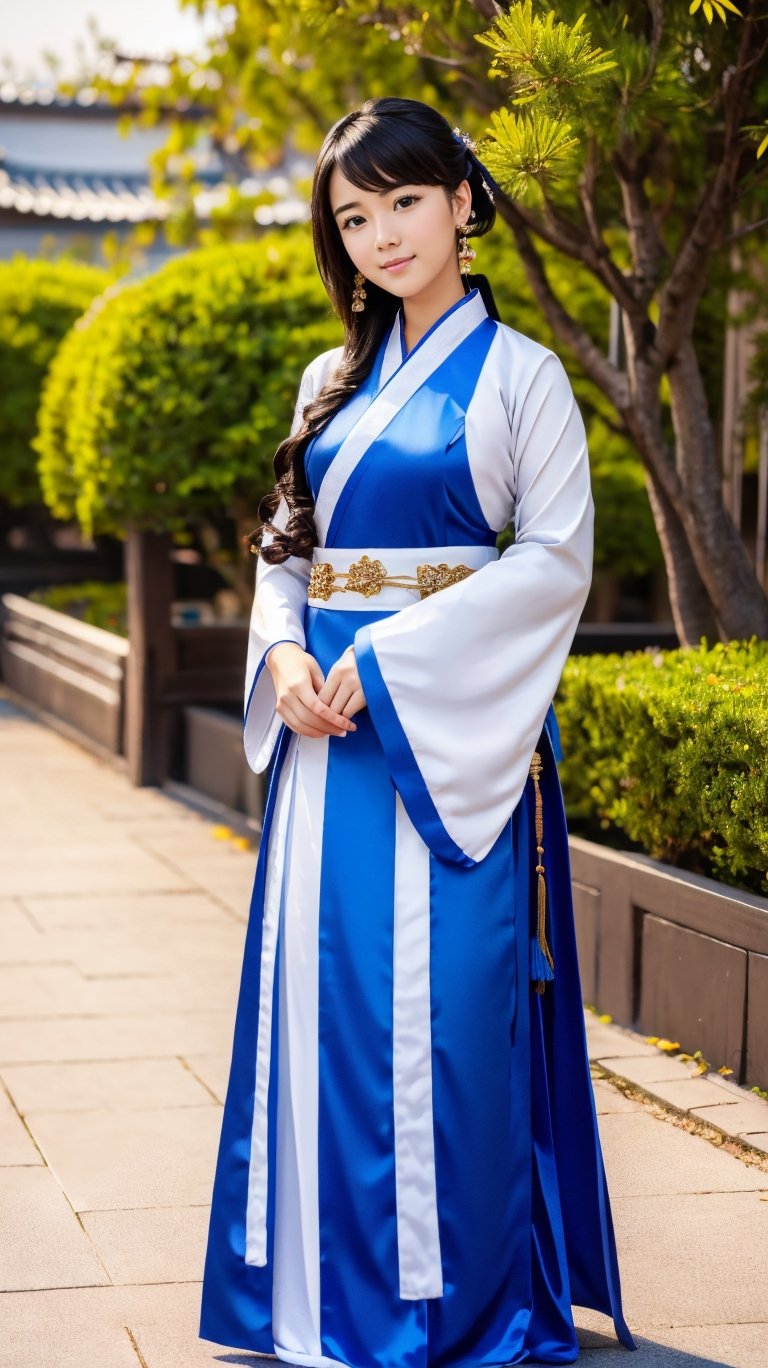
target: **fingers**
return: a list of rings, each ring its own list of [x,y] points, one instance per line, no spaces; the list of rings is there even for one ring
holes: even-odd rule
[[[359,685],[356,670],[342,667],[342,681],[335,665],[330,673],[334,678],[325,679],[321,667],[314,657],[305,652],[305,670],[299,674],[291,670],[285,672],[282,679],[278,676],[276,706],[277,713],[292,729],[300,734],[315,737],[330,735],[343,736],[357,729],[356,724],[350,721],[350,715],[365,704],[361,692],[354,686]],[[356,702],[353,695],[361,694]]]
[[[320,736],[332,734],[337,735],[346,735],[348,731],[356,729],[356,725],[350,721],[339,712],[320,701],[312,689],[300,686],[292,691],[287,691],[278,699],[277,712],[295,729],[306,735]]]
[[[334,710],[340,715],[349,718],[365,706],[365,699],[361,688],[346,683],[339,684],[333,696],[327,700],[328,706]]]

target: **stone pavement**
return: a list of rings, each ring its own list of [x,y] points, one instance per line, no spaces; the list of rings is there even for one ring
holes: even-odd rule
[[[157,790],[134,790],[121,774],[0,697],[0,1288],[0,1368],[179,1368],[260,1362],[260,1357],[197,1339],[200,1285],[209,1203],[255,855],[196,813]],[[723,1115],[730,1111],[731,1129],[764,1144],[768,1103],[721,1080],[690,1078],[690,1070],[643,1040],[586,1012],[590,1053],[622,1275],[625,1314],[640,1348],[631,1359],[617,1342],[609,1317],[575,1309],[584,1363],[755,1368],[768,1366],[768,1156],[726,1138]]]

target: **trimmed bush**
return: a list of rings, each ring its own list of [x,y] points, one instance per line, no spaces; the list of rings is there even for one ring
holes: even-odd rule
[[[568,657],[555,704],[565,753],[561,773],[570,818],[619,829],[651,856],[764,895],[768,889],[768,642],[753,637],[749,642],[717,643],[709,649],[704,638],[699,648]]]
[[[18,255],[0,265],[0,451],[0,497],[16,506],[41,502],[35,451],[32,447],[42,383],[51,359],[65,334],[112,277],[106,270],[67,260],[37,261]]]
[[[273,452],[288,431],[299,375],[310,359],[343,339],[318,276],[308,232],[298,229],[263,236],[257,243],[228,245],[194,251],[165,265],[151,276],[107,292],[65,340],[50,369],[41,407],[38,439],[41,481],[47,503],[58,517],[76,516],[86,536],[99,532],[122,534],[127,524],[145,530],[183,532],[197,514],[233,512],[239,499],[254,506],[274,482]]]

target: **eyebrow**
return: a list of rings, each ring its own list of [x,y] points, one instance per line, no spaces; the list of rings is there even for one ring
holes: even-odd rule
[[[354,201],[340,206],[333,212],[333,216],[336,217],[347,210],[361,206],[359,201]],[[381,196],[401,188],[408,183],[408,182],[387,186],[377,192]]]

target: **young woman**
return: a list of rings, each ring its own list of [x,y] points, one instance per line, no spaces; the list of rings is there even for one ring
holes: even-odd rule
[[[247,665],[244,748],[256,772],[273,762],[249,921],[204,1272],[200,1336],[300,1364],[379,1368],[572,1362],[578,1357],[572,1303],[612,1315],[620,1342],[636,1348],[623,1317],[614,1235],[591,1087],[575,946],[566,827],[556,762],[561,756],[552,700],[590,586],[594,513],[584,430],[563,365],[552,352],[499,321],[486,281],[466,291],[467,235],[487,232],[494,220],[493,189],[469,142],[432,109],[416,101],[383,97],[340,119],[324,141],[314,175],[312,219],[318,269],[345,328],[345,343],[310,362],[301,381],[292,431],[275,454],[276,488],[258,510],[264,519]],[[500,556],[496,536],[513,519],[516,542]]]

